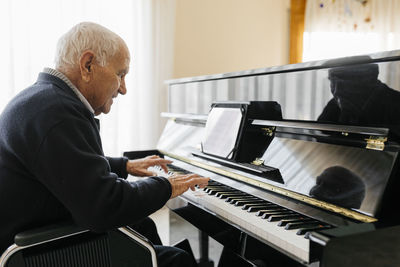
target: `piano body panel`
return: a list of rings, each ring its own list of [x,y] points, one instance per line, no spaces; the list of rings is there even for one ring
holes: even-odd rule
[[[326,267],[333,266],[398,266],[400,261],[400,257],[398,252],[400,248],[400,226],[393,226],[384,228],[376,229],[370,225],[360,225],[358,231],[347,235],[340,233],[347,230],[333,232],[325,235],[328,241],[324,246],[324,250],[320,265]]]
[[[237,189],[248,194],[265,200],[317,220],[325,222],[335,226],[343,226],[358,223],[354,220],[309,205],[301,201],[297,201],[292,199],[238,180],[233,179],[214,172],[191,164],[194,162],[200,162],[212,166],[230,173],[240,174],[254,181],[270,182],[264,178],[249,174],[244,171],[237,170],[193,156],[192,152],[199,149],[204,129],[203,125],[190,124],[184,123],[172,119],[168,121],[163,134],[160,139],[158,146],[159,151],[164,154],[165,158],[173,160],[173,165],[183,169],[189,172],[198,174],[206,177],[210,177],[212,180]],[[265,244],[275,249],[288,256],[292,259],[303,264],[310,263],[309,241],[302,236],[300,240],[294,243],[302,243],[297,247],[290,244],[282,244],[281,238],[284,241],[285,231],[275,225],[276,229],[265,231],[261,228],[256,228],[257,224],[266,223],[254,215],[236,208],[239,216],[232,218],[235,208],[231,208],[231,214],[227,210],[231,207],[220,200],[221,205],[226,205],[225,209],[211,205],[212,197],[203,194],[208,201],[195,196],[197,194],[202,194],[201,191],[193,193],[189,191],[178,198],[169,201],[168,205],[174,212],[179,207],[186,206],[187,203],[210,214],[219,221],[223,221],[232,227],[225,226],[226,229],[236,229],[235,231],[231,230],[233,236],[239,237],[241,232],[246,233],[254,239]],[[226,246],[232,245],[232,240],[226,238],[221,240],[221,234],[216,234],[196,223],[196,219],[192,217],[186,217],[178,211],[176,213]],[[244,216],[250,216],[248,220],[253,220],[253,224],[241,219]],[[178,199],[184,199],[183,203]],[[276,235],[272,234],[276,231]],[[285,239],[289,239],[288,235]],[[184,157],[185,161],[181,160]]]
[[[309,62],[291,65],[204,76],[186,78],[168,81],[168,112],[162,115],[169,118],[155,150],[126,154],[129,158],[156,154],[172,160],[175,167],[210,178],[214,182],[257,199],[262,200],[327,225],[334,229],[351,228],[366,224],[387,226],[400,223],[400,215],[393,214],[400,192],[399,151],[400,147],[400,50],[362,56]],[[261,254],[269,255],[276,250],[293,265],[297,262],[307,266],[322,259],[324,248],[316,246],[314,241],[293,238],[281,228],[273,224],[263,223],[259,217],[235,207],[201,190],[189,192],[168,202],[168,206],[188,221],[245,259],[256,258],[260,255],[247,255],[240,249],[243,244],[241,236],[247,235],[251,244],[255,244]],[[266,141],[256,139],[266,150],[256,158],[262,165],[278,171],[283,181],[271,177],[269,173],[260,176],[254,171],[235,165],[254,162],[237,162],[233,159],[228,159],[235,164],[228,164],[208,157],[201,157],[207,119],[212,103],[220,101],[248,102],[253,101],[276,101],[281,107],[283,120],[273,119],[264,114],[250,121],[249,129],[264,132]],[[353,183],[354,191],[339,190],[338,183],[331,184],[332,180],[343,181],[340,177],[344,177]],[[323,191],[320,185],[324,183],[337,191]],[[205,218],[218,225],[214,228],[201,220]],[[196,219],[196,213],[204,215]],[[326,229],[315,232],[322,234]],[[353,201],[342,202],[347,198]]]

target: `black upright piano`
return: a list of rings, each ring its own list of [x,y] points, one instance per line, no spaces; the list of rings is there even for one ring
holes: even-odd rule
[[[400,257],[397,252],[400,247],[400,214],[398,207],[400,188],[399,180],[400,118],[400,50],[381,53],[221,74],[172,80],[168,81],[169,110],[161,115],[168,119],[155,151],[148,151],[172,160],[169,175],[176,173],[193,173],[212,178],[206,188],[186,192],[182,196],[169,201],[168,207],[200,230],[202,234],[210,236],[224,246],[224,253],[219,266],[363,266],[400,266]],[[135,153],[125,153],[132,157]]]

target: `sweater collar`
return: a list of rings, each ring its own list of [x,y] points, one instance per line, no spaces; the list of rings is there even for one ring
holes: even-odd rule
[[[68,86],[76,95],[89,111],[94,114],[94,110],[91,106],[87,100],[73,83],[62,73],[54,69],[50,68],[44,68],[43,72],[56,77],[60,79],[65,82]]]

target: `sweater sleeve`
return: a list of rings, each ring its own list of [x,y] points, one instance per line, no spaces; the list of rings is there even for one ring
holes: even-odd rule
[[[127,161],[128,163],[128,158],[126,157],[106,157],[108,161],[112,172],[116,173],[119,177],[126,179],[128,175],[126,167]]]
[[[109,162],[103,155],[99,138],[89,122],[77,118],[60,122],[50,130],[44,139],[37,154],[36,161],[33,166],[35,175],[69,211],[77,224],[94,231],[103,231],[132,223],[149,215],[162,207],[169,200],[171,193],[171,186],[168,180],[162,177],[151,177],[134,182],[129,182],[112,173]]]

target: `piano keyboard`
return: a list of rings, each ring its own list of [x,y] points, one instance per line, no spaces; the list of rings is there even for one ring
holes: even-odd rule
[[[313,219],[288,209],[236,189],[210,179],[208,186],[201,190],[191,191],[190,189],[181,196],[188,201],[214,213],[218,216],[242,229],[246,232],[250,232],[255,236],[262,239],[286,252],[291,254],[305,262],[309,263],[309,242],[306,233],[310,231],[332,228],[332,226]],[[173,165],[168,165],[169,171],[166,175],[161,168],[154,167],[152,171],[165,176],[170,176],[174,174],[187,174],[187,171]]]

